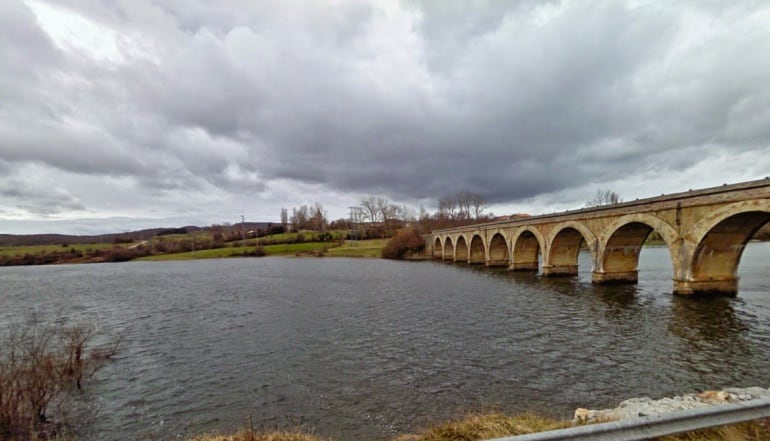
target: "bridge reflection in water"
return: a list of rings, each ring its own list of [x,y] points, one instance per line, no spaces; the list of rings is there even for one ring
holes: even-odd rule
[[[675,294],[715,293],[733,295],[738,291],[737,269],[746,244],[758,230],[770,220],[770,179],[760,180],[638,200],[630,202],[513,220],[473,225],[434,231],[429,237],[428,250],[435,258],[465,263],[507,267],[511,270],[539,272],[544,276],[570,276],[578,274],[578,256],[582,248],[591,253],[591,277],[594,284],[637,283],[640,250],[651,233],[656,231],[667,247],[672,268],[673,290]]]

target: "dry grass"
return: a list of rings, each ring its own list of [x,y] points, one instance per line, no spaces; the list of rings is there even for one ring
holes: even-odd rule
[[[569,422],[558,421],[528,414],[509,416],[497,413],[491,414],[470,414],[459,420],[450,421],[427,429],[421,433],[412,435],[403,435],[398,437],[393,441],[474,441],[560,429],[572,426]]]
[[[189,441],[328,441],[310,434],[299,432],[286,431],[284,432],[270,432],[256,433],[250,430],[244,430],[233,435],[202,435],[194,438]]]

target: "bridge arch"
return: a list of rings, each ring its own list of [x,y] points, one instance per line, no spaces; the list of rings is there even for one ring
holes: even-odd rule
[[[674,273],[674,277],[681,272],[680,251],[681,242],[679,234],[672,226],[662,219],[656,216],[644,213],[638,213],[620,217],[610,224],[601,236],[596,261],[596,266],[593,273],[593,282],[598,283],[636,283],[638,279],[638,260],[641,249],[650,233],[655,230],[662,238],[667,245]]]
[[[468,261],[468,256],[469,252],[465,236],[461,234],[457,238],[454,255],[454,261],[457,262],[464,262],[464,263]]]
[[[474,233],[471,239],[469,253],[469,264],[484,264],[486,261],[486,248],[483,240],[480,234]]]
[[[449,260],[453,259],[454,255],[454,248],[452,239],[449,235],[445,239],[444,243],[443,252],[443,260]]]
[[[512,236],[511,245],[512,243],[512,260],[510,268],[515,271],[538,271],[539,256],[545,253],[545,246],[546,242],[543,236],[537,228],[531,226],[527,226],[517,230]]]
[[[489,242],[487,265],[490,266],[509,266],[509,256],[508,243],[504,236],[501,232],[496,232],[491,238]]]
[[[766,199],[740,202],[727,205],[702,218],[685,235],[689,250],[686,260],[686,266],[683,279],[675,280],[675,292],[682,294],[692,293],[694,289],[700,292],[714,292],[730,294],[736,294],[738,286],[737,270],[746,245],[753,235],[770,220],[770,200]]]
[[[433,257],[437,259],[441,259],[442,257],[443,247],[441,239],[439,236],[436,236],[434,241],[432,250],[433,254]]]
[[[544,275],[576,275],[578,272],[578,256],[583,242],[587,245],[592,255],[593,271],[595,268],[598,243],[596,236],[588,227],[581,223],[573,221],[568,221],[561,224],[550,233],[546,242],[549,247],[547,254],[547,260],[543,266],[543,271]]]

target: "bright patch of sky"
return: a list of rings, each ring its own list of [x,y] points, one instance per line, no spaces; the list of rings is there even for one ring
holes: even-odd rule
[[[114,63],[121,63],[125,60],[118,43],[122,36],[116,31],[106,27],[81,15],[64,8],[57,7],[43,2],[29,0],[25,2],[34,13],[41,27],[59,48],[66,51],[78,51],[101,61],[108,61]]]

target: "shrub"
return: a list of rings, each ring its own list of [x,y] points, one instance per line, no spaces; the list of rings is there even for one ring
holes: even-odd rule
[[[317,239],[318,241],[323,242],[328,242],[333,240],[333,236],[331,233],[327,232],[323,232],[319,234],[318,233]]]
[[[261,244],[257,244],[252,250],[246,250],[243,252],[243,256],[249,257],[261,257],[266,256],[266,252],[264,248]]]
[[[406,228],[398,231],[386,244],[382,251],[382,257],[389,259],[401,259],[408,255],[408,254],[420,252],[424,249],[425,245],[424,241],[418,232],[412,228]]]
[[[109,262],[122,262],[129,261],[137,257],[133,250],[115,246],[109,251],[104,254],[104,261]]]
[[[24,326],[11,327],[0,336],[0,381],[0,439],[11,441],[37,439],[60,439],[64,421],[50,421],[48,411],[55,406],[60,414],[71,414],[73,409],[67,407],[68,401],[64,399],[67,392],[81,389],[83,380],[94,374],[117,350],[118,341],[105,348],[92,348],[91,343],[95,336],[94,328],[83,325],[66,326],[61,324],[48,326],[40,324],[34,317]]]

